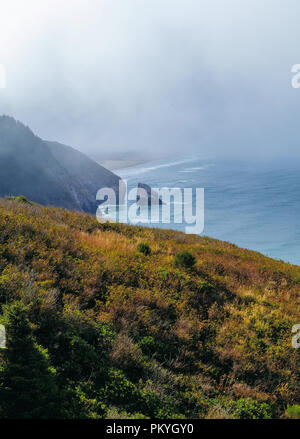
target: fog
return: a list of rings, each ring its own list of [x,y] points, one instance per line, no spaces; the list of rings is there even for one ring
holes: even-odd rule
[[[5,66],[7,82],[5,89],[0,89],[0,112],[11,115],[28,125],[43,139],[59,141],[77,148],[95,158],[123,157],[127,154],[143,157],[177,156],[210,153],[221,156],[262,157],[299,157],[300,125],[298,121],[300,110],[300,89],[291,88],[292,65],[300,63],[300,4],[298,0],[68,0],[64,2],[54,0],[0,0],[0,63]]]

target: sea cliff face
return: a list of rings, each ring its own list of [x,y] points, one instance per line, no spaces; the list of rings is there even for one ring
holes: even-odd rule
[[[29,128],[7,116],[1,116],[0,121],[0,196],[14,196],[22,194],[31,200],[44,205],[52,205],[92,213],[96,213],[96,192],[102,187],[110,187],[118,191],[119,177],[98,164],[80,152],[68,146],[62,145],[56,142],[46,142],[35,135]]]

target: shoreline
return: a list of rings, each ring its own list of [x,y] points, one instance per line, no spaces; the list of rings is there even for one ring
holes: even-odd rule
[[[107,159],[109,160],[98,161],[97,163],[102,166],[111,171],[119,171],[117,170],[125,169],[137,166],[148,162],[147,160],[137,159],[122,159],[116,160],[110,159],[112,160]]]

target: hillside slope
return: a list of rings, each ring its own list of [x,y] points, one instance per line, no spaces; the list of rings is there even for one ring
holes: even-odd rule
[[[1,116],[0,121],[0,196],[23,194],[30,199],[44,205],[53,205],[86,212],[95,213],[97,207],[96,194],[100,187],[110,187],[118,189],[119,177],[107,170],[78,151],[70,147],[54,142],[46,142],[35,135],[29,128],[7,116]]]
[[[300,267],[273,260],[251,251],[205,237],[186,235],[178,232],[113,224],[98,224],[95,218],[86,214],[1,199],[0,204],[0,322],[7,327],[7,350],[0,350],[0,417],[127,418],[131,417],[172,418],[268,418],[285,417],[297,412],[300,399],[300,351],[291,347],[291,327],[299,322],[300,296]],[[186,268],[177,254],[188,250],[196,259],[196,264]]]

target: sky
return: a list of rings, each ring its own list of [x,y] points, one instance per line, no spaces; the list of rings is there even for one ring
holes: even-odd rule
[[[61,142],[79,149],[97,160],[130,156],[153,158],[212,153],[221,157],[300,157],[300,90],[291,87],[292,66],[300,63],[300,0],[64,0],[0,0],[0,62],[6,71],[6,89],[0,89],[0,114],[9,114],[27,125],[42,138]]]

